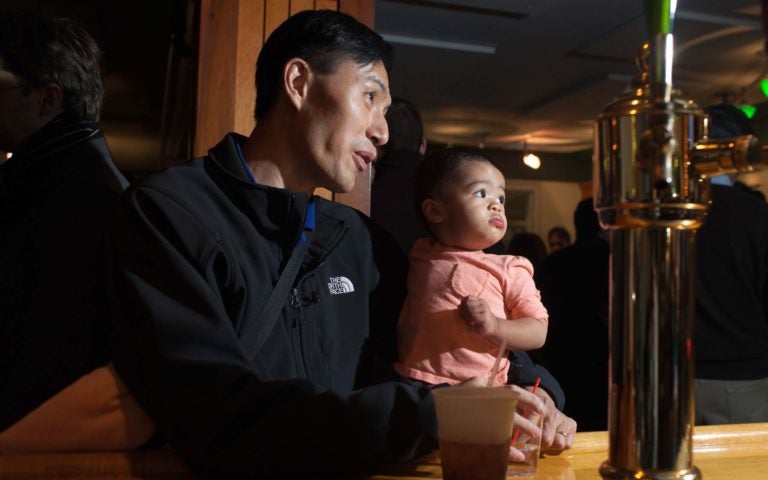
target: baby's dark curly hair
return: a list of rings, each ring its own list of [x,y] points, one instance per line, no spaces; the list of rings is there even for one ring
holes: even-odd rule
[[[422,211],[422,204],[427,199],[441,198],[445,188],[450,184],[459,168],[464,162],[475,161],[486,162],[493,165],[491,159],[484,153],[479,150],[466,147],[452,147],[436,150],[428,153],[415,169],[413,178],[414,194],[414,206],[427,230],[431,232],[430,225]]]

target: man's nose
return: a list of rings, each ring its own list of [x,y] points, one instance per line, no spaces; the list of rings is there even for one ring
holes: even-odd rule
[[[380,147],[384,145],[388,142],[389,136],[388,126],[384,114],[376,114],[374,119],[369,128],[367,134],[368,137],[376,147]]]

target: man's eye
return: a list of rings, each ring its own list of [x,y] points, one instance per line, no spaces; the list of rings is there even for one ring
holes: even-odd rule
[[[366,97],[367,97],[369,101],[373,102],[373,101],[375,97],[375,92],[366,92]]]
[[[485,198],[486,196],[486,191],[484,190],[481,190],[474,192],[473,196],[480,198]]]

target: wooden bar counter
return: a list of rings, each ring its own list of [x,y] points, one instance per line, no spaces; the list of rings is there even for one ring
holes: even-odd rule
[[[768,423],[709,426],[695,427],[694,432],[694,464],[701,470],[703,480],[737,480],[768,479]],[[547,455],[539,460],[536,480],[601,480],[598,470],[601,463],[607,459],[608,441],[608,432],[588,432],[576,434],[573,448],[558,455]],[[414,480],[442,478],[437,454],[433,454],[417,462],[399,467],[386,474],[373,476],[370,480]]]
[[[190,480],[195,478],[169,450],[144,452],[29,454],[0,455],[0,480],[56,479],[153,480]],[[768,479],[768,423],[696,427],[694,433],[694,464],[700,468],[704,480],[737,480]],[[539,461],[537,480],[599,480],[598,467],[607,457],[608,438],[606,432],[577,433],[574,447],[560,455],[547,455]],[[437,453],[369,478],[372,480],[417,480],[442,478]]]

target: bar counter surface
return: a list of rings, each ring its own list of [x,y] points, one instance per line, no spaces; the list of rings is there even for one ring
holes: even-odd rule
[[[768,423],[704,426],[694,428],[694,448],[693,463],[701,470],[703,478],[707,480],[725,480],[768,479]],[[546,455],[539,460],[536,480],[601,480],[598,470],[600,464],[608,458],[608,432],[585,432],[577,433],[573,448],[558,455]],[[414,463],[404,465],[386,474],[370,477],[370,480],[407,480],[438,479],[442,478],[437,455],[436,453]]]
[[[195,478],[169,450],[143,452],[32,454],[0,455],[0,480],[57,479],[87,479],[132,480],[137,479],[168,480],[190,480]],[[694,463],[701,471],[705,480],[748,480],[768,478],[768,423],[695,427],[694,432]],[[547,455],[539,461],[537,480],[601,480],[597,468],[607,458],[608,432],[577,433],[573,448],[559,455]],[[402,465],[369,478],[369,480],[417,480],[442,478],[437,452],[416,461]]]

